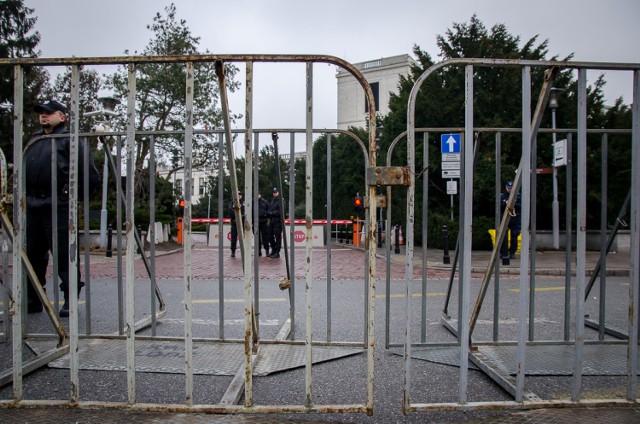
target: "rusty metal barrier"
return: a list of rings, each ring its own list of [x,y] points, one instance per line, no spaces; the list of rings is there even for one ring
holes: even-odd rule
[[[13,400],[0,402],[3,407],[27,407],[35,405],[60,405],[82,408],[96,407],[96,402],[81,399],[80,382],[81,340],[123,340],[126,344],[126,402],[100,402],[100,407],[129,409],[225,413],[344,412],[373,414],[373,405],[376,230],[375,207],[368,207],[365,277],[364,337],[362,342],[331,342],[330,319],[326,343],[314,341],[312,337],[313,262],[311,225],[307,225],[305,288],[305,335],[303,343],[305,358],[305,395],[303,401],[296,405],[258,404],[254,401],[253,371],[260,348],[256,318],[257,287],[252,270],[253,255],[248,246],[255,246],[250,217],[247,228],[239,226],[244,268],[244,337],[240,341],[244,347],[244,362],[233,383],[244,389],[232,398],[227,394],[218,404],[198,404],[194,403],[193,342],[203,342],[193,337],[192,256],[191,250],[192,140],[197,131],[193,127],[194,64],[214,61],[220,89],[224,129],[208,132],[219,134],[220,153],[225,140],[234,199],[240,189],[237,182],[234,153],[231,143],[234,132],[244,135],[245,157],[245,192],[251,193],[253,188],[252,140],[260,131],[252,127],[253,101],[253,64],[257,62],[306,63],[306,129],[306,179],[305,220],[312,223],[313,143],[314,132],[347,134],[358,142],[364,154],[366,167],[375,167],[376,142],[374,132],[370,131],[367,145],[348,132],[336,130],[313,130],[313,65],[317,63],[333,64],[350,72],[364,89],[369,108],[369,122],[375,122],[375,108],[371,88],[357,68],[342,59],[330,56],[306,55],[198,55],[194,56],[81,58],[33,59],[0,59],[0,66],[12,66],[14,70],[14,108],[13,231],[13,282],[10,305],[13,363],[11,371],[5,377],[4,383],[12,382]],[[70,272],[70,312],[68,337],[54,353],[56,358],[68,352],[70,373],[68,400],[35,401],[24,399],[23,380],[24,375],[51,361],[52,355],[45,355],[27,363],[23,362],[24,313],[25,297],[22,285],[24,274],[22,263],[25,207],[24,168],[23,160],[24,68],[31,66],[71,66],[70,141],[71,148],[69,198],[78,199],[78,146],[80,137],[124,137],[125,144],[116,143],[119,157],[121,146],[126,148],[126,188],[123,194],[118,183],[117,200],[123,199],[125,219],[118,227],[124,229],[126,240],[125,269],[119,268],[119,276],[124,275],[124,296],[119,299],[119,316],[123,318],[118,335],[91,335],[90,305],[87,306],[87,333],[80,338],[77,274]],[[136,343],[154,338],[156,319],[162,318],[164,303],[155,281],[153,253],[148,268],[151,284],[151,315],[144,325],[152,325],[152,336],[139,336],[135,333],[141,326],[135,320],[135,280],[134,263],[139,237],[134,220],[134,167],[136,137],[165,135],[171,132],[140,132],[135,127],[136,67],[142,64],[160,64],[164,63],[184,64],[186,71],[186,129],[180,133],[184,138],[185,211],[183,220],[185,242],[183,251],[184,269],[183,279],[184,337],[159,339],[182,342],[184,349],[184,404],[139,403],[137,390]],[[127,120],[125,132],[100,132],[85,134],[79,131],[79,83],[81,66],[125,65],[128,73]],[[362,346],[366,354],[365,400],[361,403],[345,404],[318,404],[313,393],[313,355],[318,345]],[[231,126],[225,79],[225,63],[244,63],[246,67],[246,93],[245,130],[233,130]],[[78,203],[71,201],[69,211],[69,244],[77,245]],[[375,185],[367,184],[369,202],[375,202]],[[264,131],[290,133],[292,146],[295,129],[271,129]],[[113,174],[120,175],[120,166],[107,157]],[[69,265],[72,270],[78,265],[78,255],[70,255]],[[281,344],[301,345],[298,341],[276,340]],[[220,339],[225,341],[221,308]],[[295,306],[291,303],[290,320],[294,319]],[[242,394],[245,399],[243,405],[236,405]],[[155,166],[152,147],[151,168]],[[160,310],[156,311],[155,300],[159,301]]]
[[[583,397],[582,379],[585,344],[586,242],[586,148],[587,136],[586,111],[587,94],[586,71],[591,69],[629,71],[633,73],[633,90],[631,138],[632,164],[640,158],[640,64],[580,62],[536,61],[500,59],[452,59],[436,64],[424,72],[416,81],[410,95],[407,117],[407,162],[410,175],[415,176],[416,134],[423,130],[427,139],[428,130],[415,128],[416,99],[422,85],[428,77],[439,70],[457,66],[464,67],[465,77],[465,125],[462,130],[461,151],[462,157],[459,244],[456,254],[459,258],[458,329],[453,328],[446,313],[453,279],[453,270],[445,306],[444,324],[456,335],[459,372],[457,402],[414,402],[412,398],[412,384],[429,385],[427,380],[412,375],[412,349],[416,346],[428,346],[424,329],[426,301],[423,284],[422,323],[422,343],[414,342],[412,334],[412,310],[413,281],[415,180],[407,188],[407,217],[405,265],[405,321],[403,413],[439,411],[495,410],[606,406],[637,406],[636,396],[638,365],[638,307],[640,266],[637,260],[640,250],[640,169],[632,165],[630,213],[630,230],[631,234],[627,355],[627,387],[625,399],[608,399],[590,400]],[[555,76],[559,69],[574,69],[578,75],[578,115],[577,140],[578,150],[576,163],[578,179],[577,183],[576,258],[575,334],[573,340],[545,343],[552,346],[572,346],[573,368],[570,400],[543,400],[525,389],[525,372],[526,350],[536,344],[527,341],[527,320],[533,326],[529,308],[531,304],[529,274],[535,273],[535,267],[527,254],[522,255],[520,262],[518,297],[518,341],[506,343],[515,347],[515,379],[497,370],[500,364],[489,362],[478,348],[482,343],[470,339],[492,274],[495,268],[499,246],[505,236],[509,215],[507,211],[500,221],[493,250],[473,309],[471,309],[471,245],[472,225],[474,144],[470,135],[479,130],[473,126],[474,100],[474,67],[508,67],[522,69],[522,128],[517,130],[522,133],[522,156],[507,209],[515,203],[515,193],[522,189],[522,252],[528,252],[531,246],[530,217],[536,217],[527,199],[535,198],[532,188],[531,168],[532,149],[540,129],[540,122]],[[469,359],[509,394],[514,400],[469,401]],[[545,79],[534,110],[531,110],[531,71],[533,67],[546,68]],[[570,281],[570,264],[567,258],[568,277]],[[616,130],[601,130],[603,134]],[[391,156],[389,152],[387,160],[389,166]],[[427,204],[426,193],[423,214]],[[391,345],[388,335],[386,345]]]

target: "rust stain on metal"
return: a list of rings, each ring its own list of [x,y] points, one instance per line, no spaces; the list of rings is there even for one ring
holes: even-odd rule
[[[385,167],[371,167],[366,170],[367,185],[372,186],[409,186],[411,182],[411,173],[409,167],[395,166],[389,166]]]

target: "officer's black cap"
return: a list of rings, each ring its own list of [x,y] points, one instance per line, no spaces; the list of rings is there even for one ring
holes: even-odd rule
[[[44,112],[51,113],[55,111],[59,111],[66,114],[67,110],[66,107],[58,101],[50,99],[42,103],[34,106],[34,110],[36,113],[40,113]]]

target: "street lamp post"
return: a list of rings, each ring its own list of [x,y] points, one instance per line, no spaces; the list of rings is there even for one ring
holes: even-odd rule
[[[106,248],[107,242],[107,221],[108,217],[106,207],[107,203],[108,185],[108,157],[107,153],[108,145],[105,141],[103,145],[105,153],[103,168],[103,180],[100,219],[100,239],[99,244],[101,248]],[[114,110],[119,101],[117,99],[110,97],[100,97],[98,100],[102,106],[102,110],[86,113],[85,116],[103,116],[104,121],[98,121],[96,128],[97,131],[103,131],[107,132],[111,131],[110,120],[112,117],[116,117],[119,115]]]
[[[553,245],[554,249],[559,249],[559,210],[558,193],[557,172],[557,168],[555,165],[555,157],[553,158],[552,175],[553,192],[552,209],[552,227]],[[560,95],[564,90],[564,89],[554,87],[550,91],[548,105],[551,111],[552,123],[552,140],[553,146],[552,151],[555,151],[555,145],[557,138],[555,130],[556,128],[556,111],[559,105],[558,99]]]

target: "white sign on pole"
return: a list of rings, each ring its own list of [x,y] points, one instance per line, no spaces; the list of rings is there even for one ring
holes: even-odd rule
[[[449,161],[460,161],[460,153],[443,153],[442,156],[442,162]]]
[[[452,195],[458,194],[457,193],[457,182],[454,180],[449,180],[451,181],[447,181],[447,194]]]
[[[460,169],[460,163],[459,161],[457,162],[443,162],[441,163],[442,167],[442,169],[452,170],[455,169]]]
[[[567,140],[565,139],[555,141],[554,146],[554,162],[553,166],[556,167],[562,166],[567,164],[567,149],[566,144]]]
[[[442,177],[443,179],[450,178],[460,178],[460,170],[447,170],[443,169],[442,172]]]

